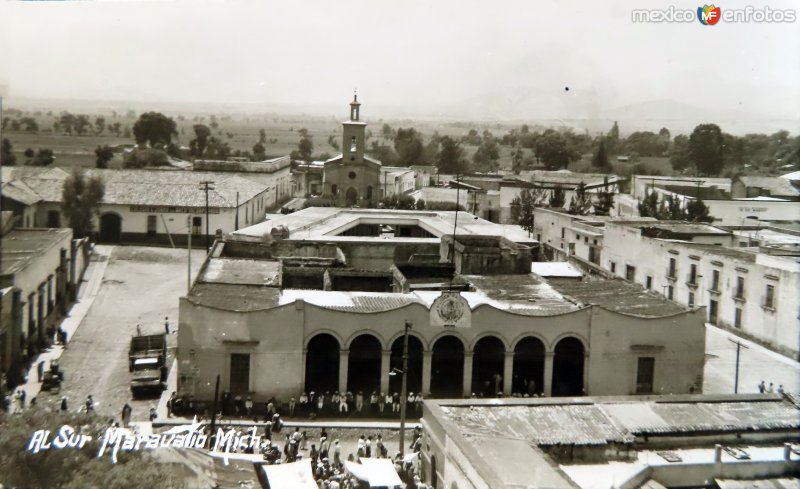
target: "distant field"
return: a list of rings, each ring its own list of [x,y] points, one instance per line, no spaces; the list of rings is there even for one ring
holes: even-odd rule
[[[347,118],[346,106],[340,118],[333,117],[250,115],[216,115],[218,129],[212,129],[212,135],[229,144],[232,150],[250,151],[259,138],[259,130],[264,129],[267,137],[266,152],[269,156],[287,155],[296,148],[300,138],[298,130],[302,128],[308,129],[314,140],[314,154],[328,153],[334,155],[339,152],[327,142],[330,135],[341,145],[341,122]],[[95,165],[95,147],[102,145],[132,144],[134,139],[111,135],[107,132],[82,136],[63,134],[52,130],[56,116],[30,112],[25,114],[36,118],[40,128],[38,134],[7,130],[2,134],[12,142],[18,162],[24,162],[23,153],[27,147],[36,150],[43,148],[52,149],[56,156],[55,166],[71,167],[76,166],[91,167]],[[368,142],[381,139],[380,131],[384,121],[396,129],[402,127],[413,127],[422,133],[426,140],[434,133],[460,138],[473,127],[480,132],[488,128],[495,136],[500,137],[516,126],[495,124],[441,123],[426,121],[396,120],[370,120],[367,114],[368,130],[373,136]],[[195,122],[194,118],[177,114],[167,114],[176,121],[178,134],[175,142],[186,147],[194,136],[193,125],[200,123],[211,126],[210,116],[203,116],[203,120]],[[99,115],[105,116],[106,126],[119,122],[122,128],[131,128],[138,117],[108,114],[90,114],[91,123]],[[511,148],[501,147],[500,168],[511,168]],[[470,159],[478,147],[463,145],[466,157]],[[6,118],[18,118],[18,114],[6,114]],[[110,166],[118,166],[122,163],[115,159]],[[57,114],[59,110],[53,110],[51,114]]]

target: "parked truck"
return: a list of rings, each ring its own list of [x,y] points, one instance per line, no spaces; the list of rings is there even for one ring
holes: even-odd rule
[[[132,372],[142,367],[157,369],[165,366],[167,349],[166,348],[166,334],[157,334],[153,335],[144,335],[132,336],[129,351],[129,371]]]

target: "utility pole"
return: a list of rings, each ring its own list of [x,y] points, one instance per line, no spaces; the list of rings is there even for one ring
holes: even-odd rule
[[[192,227],[191,225],[192,217],[190,214],[187,218],[187,232],[188,254],[187,277],[187,295],[189,294],[191,287],[191,249]]]
[[[215,392],[214,397],[212,404],[212,414],[210,426],[210,433],[211,447],[215,446],[214,442],[216,439],[216,432],[215,434],[216,422],[217,406],[219,394],[220,375],[218,374],[216,378]]]
[[[741,348],[749,349],[750,348],[743,344],[738,340],[733,340],[728,338],[729,341],[737,345],[736,352],[736,359],[735,376],[734,393],[738,393],[739,374],[740,358],[740,352]]]
[[[205,208],[206,228],[206,232],[205,241],[207,253],[210,251],[209,234],[209,198],[208,194],[210,190],[214,190],[214,181],[201,181],[199,189],[205,191]]]
[[[401,393],[400,404],[400,423],[399,446],[400,458],[404,458],[405,431],[406,413],[407,402],[406,398],[407,394],[408,357],[409,330],[412,328],[412,323],[405,321],[404,326],[404,331],[403,354],[402,358],[403,362],[402,369]]]

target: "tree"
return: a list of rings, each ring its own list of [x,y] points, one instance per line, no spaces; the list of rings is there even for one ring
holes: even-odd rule
[[[395,194],[382,198],[379,202],[379,206],[389,209],[393,209],[412,210],[416,208],[416,202],[412,196],[404,194]]]
[[[534,220],[534,214],[535,202],[532,194],[528,189],[524,189],[511,201],[512,217],[513,221],[529,233],[533,232]]]
[[[329,135],[328,139],[328,143],[334,150],[338,151],[340,150],[340,146],[334,135]],[[377,142],[378,141],[373,141],[372,143],[374,146]]]
[[[105,118],[101,116],[98,116],[95,120],[95,133],[98,135],[103,133],[105,129],[106,125]]]
[[[697,222],[703,222],[708,223],[713,222],[713,217],[710,216],[709,209],[701,199],[692,199],[687,203],[686,210],[686,220]]]
[[[381,132],[381,136],[385,139],[386,139],[390,140],[394,138],[394,131],[388,123],[384,123],[382,126]]]
[[[126,154],[123,160],[123,168],[129,169],[130,168],[136,169],[140,168],[164,166],[168,165],[169,161],[167,153],[164,150],[155,148],[136,148]]]
[[[263,145],[266,144],[267,140],[266,133],[265,129],[261,128],[263,129],[259,129],[259,141],[257,141]]]
[[[82,238],[90,235],[93,230],[95,216],[99,214],[99,205],[103,198],[105,189],[103,181],[97,177],[86,178],[81,169],[75,167],[72,172],[64,182],[62,189],[62,211],[72,229],[75,238]]]
[[[669,152],[670,162],[673,168],[677,171],[682,172],[692,166],[692,163],[689,157],[689,138],[684,135],[678,135],[673,140],[671,148]]]
[[[202,157],[208,145],[208,143],[211,132],[208,126],[201,124],[196,124],[192,126],[196,136],[190,142],[190,153],[196,157]]]
[[[13,152],[13,146],[8,138],[3,138],[2,142],[0,145],[0,164],[3,166],[14,166],[16,163],[16,157]]]
[[[172,136],[177,135],[176,124],[174,120],[158,112],[148,112],[141,115],[138,120],[134,123],[133,129],[133,133],[136,143],[140,145],[148,143],[152,148],[159,144],[166,146],[171,142]]]
[[[689,138],[688,150],[690,159],[697,170],[698,174],[708,176],[715,176],[719,174],[723,167],[724,162],[723,157],[723,137],[721,129],[715,124],[702,124],[696,126]]]
[[[595,215],[603,215],[605,216],[610,215],[611,210],[614,206],[614,193],[610,188],[608,181],[608,177],[605,177],[603,189],[597,192],[597,200],[594,205],[594,209]]]
[[[262,161],[266,159],[266,149],[263,143],[259,141],[252,148],[253,158],[257,161]]]
[[[397,156],[392,147],[387,145],[382,142],[374,139],[370,144],[369,155],[381,161],[383,165],[391,166],[395,165],[397,160]]]
[[[424,157],[424,148],[421,134],[413,128],[404,129],[398,128],[394,140],[394,148],[397,155],[399,165],[404,166],[409,166],[421,163]]]
[[[104,169],[108,167],[108,163],[114,156],[114,152],[112,148],[107,145],[102,146],[98,146],[95,151],[96,157],[96,168]]]
[[[563,208],[565,204],[565,190],[560,184],[556,184],[551,191],[548,201],[549,206],[555,208]]]
[[[141,451],[127,451],[120,454],[118,462],[112,465],[108,458],[97,459],[103,432],[107,426],[106,418],[90,414],[64,413],[55,414],[39,407],[33,407],[18,416],[0,415],[0,446],[20,448],[0,450],[0,471],[2,482],[7,487],[56,488],[68,489],[91,488],[118,489],[145,487],[164,489],[179,489],[183,484],[174,474],[170,464],[157,463],[149,453]],[[52,449],[37,453],[25,449],[32,434],[37,430],[45,429],[55,434],[64,425],[68,425],[93,437],[81,448]]]
[[[587,193],[585,184],[581,181],[576,189],[575,194],[570,201],[568,212],[573,215],[588,215],[588,214],[592,207],[591,197]]]
[[[613,125],[607,135],[608,150],[615,154],[616,154],[619,149],[619,143],[620,135],[618,123],[617,121],[614,121]]]
[[[206,149],[205,156],[210,159],[225,160],[229,157],[232,151],[229,144],[212,135],[208,140],[208,144]]]
[[[637,206],[640,217],[657,217],[658,213],[658,195],[655,191],[651,190],[647,194],[643,200],[639,202]]]
[[[87,132],[90,129],[91,125],[88,115],[80,114],[75,117],[73,124],[73,128],[78,135],[81,136]]]
[[[52,150],[45,148],[41,148],[43,149],[39,149],[35,156],[25,164],[32,166],[48,166],[54,162],[55,158],[54,154]]]
[[[306,128],[302,128],[298,131],[300,135],[300,139],[298,143],[298,148],[295,154],[296,158],[293,157],[293,159],[300,159],[310,163],[313,152],[313,137]]]
[[[459,142],[448,136],[442,136],[439,141],[441,147],[436,164],[438,168],[438,173],[443,174],[457,174],[466,172],[467,166],[463,151]]]
[[[524,152],[521,146],[517,144],[512,152],[512,171],[518,176],[523,168],[524,158]]]
[[[611,172],[612,168],[606,150],[605,141],[601,139],[598,146],[597,150],[594,154],[591,162],[594,167],[599,169],[604,172]]]
[[[496,172],[499,167],[498,161],[499,159],[499,150],[498,145],[494,137],[490,133],[483,138],[483,139],[477,150],[473,156],[473,162],[477,171],[492,172]]]
[[[37,120],[35,118],[26,116],[20,119],[20,124],[25,126],[24,130],[27,132],[38,132],[39,128]]]
[[[552,129],[547,129],[538,140],[536,144],[536,154],[548,170],[557,170],[565,168],[579,156],[569,149],[566,140],[562,134]]]

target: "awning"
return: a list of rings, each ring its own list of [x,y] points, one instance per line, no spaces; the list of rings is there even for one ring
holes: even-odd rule
[[[319,489],[314,479],[310,460],[302,460],[297,462],[273,465],[263,465],[262,468],[266,476],[270,489]]]
[[[369,483],[370,487],[388,487],[392,488],[404,485],[397,473],[393,462],[389,459],[360,458],[361,464],[345,461],[345,469],[358,479]]]

